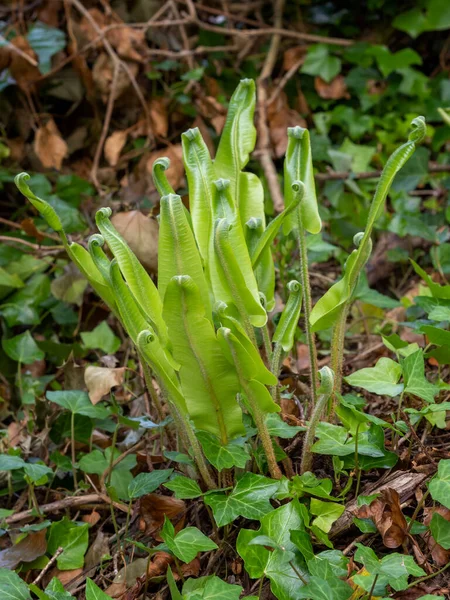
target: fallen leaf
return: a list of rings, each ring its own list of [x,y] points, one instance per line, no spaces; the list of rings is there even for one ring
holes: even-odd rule
[[[299,46],[292,47],[285,51],[283,57],[283,66],[282,64],[283,71],[287,71],[293,67],[294,65],[298,63],[303,59],[307,52],[307,46],[303,45]]]
[[[116,166],[118,162],[121,152],[126,143],[128,135],[128,130],[123,130],[121,131],[116,131],[107,138],[105,143],[104,150],[105,157],[110,166]]]
[[[92,526],[98,523],[98,522],[101,518],[101,516],[97,511],[93,510],[90,514],[87,515],[83,515],[81,518],[82,521],[88,523]]]
[[[22,229],[28,236],[36,238],[38,242],[42,241],[45,236],[37,229],[33,219],[29,218],[25,218],[20,223]]]
[[[306,122],[297,111],[289,107],[288,100],[286,94],[282,92],[268,105],[267,114],[271,142],[275,157],[278,158],[283,157],[286,151],[288,139],[286,133],[287,128],[299,125],[306,128]]]
[[[92,76],[96,87],[104,103],[107,103],[111,90],[115,69],[111,58],[105,53],[100,53],[95,62],[92,69]],[[114,99],[119,98],[131,85],[130,78],[124,69],[120,69],[117,78],[114,94]],[[125,61],[132,76],[136,77],[138,70],[138,65],[134,62],[129,62]]]
[[[65,587],[74,582],[83,575],[83,569],[81,568],[76,569],[72,570],[62,571],[56,567],[47,574],[46,583],[47,585],[53,577],[56,577]]]
[[[329,83],[325,82],[321,77],[315,77],[314,84],[316,90],[319,96],[324,99],[329,99],[336,100],[344,98],[349,99],[351,98],[346,85],[344,75],[338,75]]]
[[[148,52],[148,48],[146,42],[144,29],[134,29],[130,27],[122,27],[118,28],[114,28],[107,33],[107,39],[116,50],[121,58],[141,63],[145,62]]]
[[[199,573],[200,573],[201,565],[199,558],[195,557],[197,558],[193,559],[190,563],[184,564],[181,567],[181,571],[184,577],[198,577]]]
[[[37,66],[35,66],[29,62],[22,56],[16,52],[10,50],[10,60],[9,69],[11,76],[22,90],[29,91],[34,88],[33,83],[42,76]],[[37,62],[37,56],[26,38],[22,36],[16,36],[11,41],[11,45],[17,48]]]
[[[84,567],[87,572],[101,563],[103,557],[109,555],[109,537],[99,530],[94,541],[89,548],[85,556],[85,563]],[[86,522],[85,518],[82,519]],[[98,517],[100,517],[97,512]]]
[[[169,124],[168,121],[167,106],[167,102],[165,98],[154,98],[150,101],[149,108],[149,112],[152,125],[152,129],[155,136],[158,136],[162,138],[166,138],[168,131]]]
[[[112,25],[121,25],[121,27],[114,27],[109,29],[106,33],[106,38],[110,44],[114,47],[121,58],[127,59],[139,62],[144,62],[146,55],[146,48],[145,31],[142,29],[134,29],[130,27],[126,27],[123,22],[115,15],[106,15],[96,8],[92,8],[88,10],[90,19],[85,15],[81,20],[79,26],[80,31],[89,42],[96,42],[95,46],[98,47],[104,43],[99,35],[98,30],[102,31]],[[95,23],[97,28],[92,25],[91,18]]]
[[[20,562],[31,562],[36,559],[45,554],[47,547],[46,534],[46,530],[44,529],[40,531],[30,533],[18,543],[0,551],[0,568],[10,569],[11,570],[15,569]]]
[[[171,145],[164,149],[152,152],[147,158],[144,158],[146,171],[151,177],[153,164],[155,160],[161,157],[167,157],[170,161],[170,167],[166,172],[168,181],[175,191],[180,188],[184,175],[184,167],[182,157],[182,148],[181,144]],[[151,189],[155,189],[152,180],[151,181]]]
[[[181,519],[185,512],[186,508],[185,502],[170,496],[163,496],[156,494],[149,494],[140,499],[139,513],[140,515],[139,529],[147,535],[154,535],[157,530],[161,527],[164,521],[165,515],[170,519]]]
[[[90,401],[95,405],[101,400],[104,395],[108,394],[113,387],[120,385],[123,383],[125,372],[125,367],[117,368],[109,368],[103,367],[89,366],[85,368],[84,380],[88,390]]]
[[[168,565],[172,563],[174,559],[170,554],[163,552],[157,552],[154,556],[148,567],[147,572],[147,576],[149,579],[155,577],[165,574],[167,569]]]
[[[46,0],[39,6],[37,10],[37,14],[38,20],[52,27],[58,27],[59,23],[59,14],[62,7],[62,0]]]
[[[384,545],[389,548],[396,548],[402,545],[407,533],[407,523],[400,506],[400,498],[398,492],[391,488],[386,488],[380,493],[379,497],[372,501],[370,505],[364,505],[357,510],[357,518],[368,518],[372,519],[382,537]]]
[[[206,97],[201,97],[196,100],[196,105],[201,115],[208,120],[214,128],[217,134],[221,133],[225,123],[226,117],[226,110],[224,106],[219,103],[217,99],[211,96],[204,96]]]
[[[68,155],[68,147],[66,143],[62,138],[60,133],[53,119],[50,119],[45,125],[38,128],[34,142],[34,150],[40,161],[45,168],[54,168],[59,171],[61,168],[63,159]]]
[[[150,273],[157,273],[157,262],[158,234],[159,228],[156,220],[148,217],[139,211],[131,211],[117,213],[112,217],[111,221],[114,226],[126,241],[141,263]]]

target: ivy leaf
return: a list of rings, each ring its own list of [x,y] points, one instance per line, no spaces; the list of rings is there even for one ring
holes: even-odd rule
[[[242,438],[237,438],[226,445],[222,445],[219,439],[212,434],[202,431],[198,431],[197,436],[201,444],[206,457],[213,466],[220,471],[237,466],[243,469],[250,458],[246,445],[243,445]]]
[[[438,472],[431,481],[429,485],[429,488],[432,498],[450,510],[450,459],[446,460],[440,460],[438,467]]]
[[[117,351],[121,344],[121,339],[114,335],[112,330],[109,326],[106,321],[103,321],[90,332],[82,332],[80,333],[84,346],[89,349],[99,349],[108,354],[113,354]]]
[[[51,57],[66,47],[65,33],[60,30],[49,26],[39,21],[38,20],[30,29],[27,35],[28,42],[37,55],[39,60],[39,68],[42,74],[48,73],[51,68]]]
[[[450,549],[450,522],[443,517],[439,513],[435,512],[430,523],[430,529],[433,537],[437,544],[438,544],[447,550]]]
[[[5,454],[0,454],[0,471],[5,471],[3,472],[10,471],[20,469],[24,467],[26,463],[20,456]]]
[[[36,361],[43,359],[45,355],[43,351],[38,347],[29,330],[12,338],[2,340],[2,345],[3,349],[10,358],[18,362],[25,364],[30,364]]]
[[[153,470],[151,473],[142,473],[138,475],[132,480],[128,486],[128,495],[130,499],[135,499],[154,492],[160,485],[168,480],[174,469]]]
[[[212,492],[205,495],[204,499],[206,504],[211,507],[216,523],[220,527],[232,522],[239,516],[249,519],[259,519],[271,511],[272,507],[269,500],[278,490],[280,483],[260,475],[250,473],[246,473],[238,482],[232,492],[228,495],[221,492]]]
[[[310,47],[301,70],[302,73],[306,73],[315,76],[319,76],[328,83],[338,75],[341,69],[341,63],[340,59],[330,55],[329,47],[325,44],[317,44]]]
[[[101,590],[92,580],[88,578],[86,582],[86,600],[111,600],[111,597]]]
[[[12,570],[0,568],[0,587],[3,596],[9,600],[31,600],[31,595],[25,582]]]
[[[63,552],[57,557],[57,565],[60,570],[68,570],[77,569],[83,567],[85,554],[88,546],[88,533],[89,525],[86,523],[81,524],[73,522],[65,516],[63,519],[52,524],[49,531],[48,543],[47,550],[51,555],[55,554],[59,547],[63,547]]]
[[[404,385],[398,383],[402,374],[402,369],[401,365],[389,358],[381,357],[374,367],[360,369],[349,376],[344,378],[348,384],[356,387],[360,387],[370,392],[382,395],[387,395],[393,397],[397,396],[403,391]]]
[[[311,499],[310,510],[311,514],[317,515],[312,524],[316,526],[326,533],[330,531],[332,525],[342,514],[346,510],[344,505],[332,502],[326,502],[313,498]]]
[[[191,499],[196,498],[202,495],[202,492],[197,482],[194,480],[184,476],[178,475],[171,480],[167,483],[164,483],[164,487],[174,492],[177,499]]]
[[[370,50],[371,54],[375,56],[378,66],[384,77],[387,77],[390,73],[414,64],[418,65],[422,64],[422,60],[419,54],[410,48],[405,48],[397,52],[393,53],[385,46],[373,46]]]
[[[423,352],[421,349],[408,356],[402,361],[403,374],[406,387],[405,388],[405,392],[419,397],[431,403],[434,403],[434,397],[439,392],[439,388],[428,381],[425,376],[425,370]]]
[[[104,419],[109,415],[109,411],[104,407],[100,405],[93,405],[91,402],[87,393],[83,391],[75,390],[66,390],[64,391],[48,391],[46,395],[47,399],[57,404],[70,411],[71,413],[83,415],[95,419]]]
[[[164,541],[172,553],[179,559],[186,563],[192,562],[199,552],[212,550],[219,548],[216,544],[206,536],[196,527],[189,527],[182,529],[179,533],[175,534],[175,529],[169,519],[165,516],[164,524],[161,530],[161,536]]]
[[[301,588],[300,597],[315,600],[348,600],[353,593],[353,589],[345,582],[337,578],[333,581],[327,580],[321,577],[311,576],[307,585]]]
[[[238,600],[242,591],[242,587],[237,585],[228,584],[215,575],[196,578],[189,578],[185,583],[183,587],[183,598],[186,600]],[[255,598],[255,597],[246,596],[246,599]],[[176,600],[175,596],[172,600]]]
[[[34,463],[25,463],[23,466],[24,470],[30,481],[35,484],[42,485],[48,481],[48,476],[53,474],[53,470],[44,464]]]
[[[279,437],[285,439],[289,439],[293,437],[300,431],[304,431],[306,428],[299,426],[292,426],[288,424],[276,413],[269,413],[266,418],[266,425],[270,435],[275,437]]]
[[[280,600],[296,600],[303,597],[301,593],[302,583],[297,574],[307,578],[305,562],[295,545],[290,539],[291,531],[303,529],[303,521],[301,509],[297,499],[292,502],[269,512],[261,519],[261,526],[259,530],[240,529],[237,541],[237,551],[244,561],[246,570],[251,578],[268,577],[271,583],[271,592]],[[249,544],[251,541],[261,535],[266,536],[284,550],[269,550],[262,546]]]

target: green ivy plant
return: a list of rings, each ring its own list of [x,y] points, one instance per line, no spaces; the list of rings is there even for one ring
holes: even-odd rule
[[[274,436],[270,432],[269,422],[280,409],[278,376],[282,357],[291,351],[303,301],[303,324],[308,344],[311,370],[310,429],[303,455],[304,471],[310,463],[310,453],[315,434],[320,437],[318,423],[327,402],[331,407],[328,417],[332,420],[339,401],[345,324],[358,281],[371,252],[371,235],[395,176],[425,135],[425,122],[422,116],[412,120],[413,130],[407,142],[395,151],[384,168],[372,203],[365,231],[354,237],[357,248],[349,255],[342,278],[312,307],[306,240],[308,233],[317,234],[322,226],[317,203],[308,130],[298,127],[290,128],[284,171],[286,209],[267,225],[264,210],[263,185],[256,175],[244,170],[257,141],[253,119],[255,107],[255,83],[243,79],[231,98],[227,119],[214,161],[198,129],[191,129],[182,135],[183,157],[189,189],[189,211],[167,181],[168,159],[158,159],[153,166],[154,181],[161,198],[157,286],[110,221],[111,209],[102,207],[95,216],[99,234],[92,235],[87,248],[69,240],[56,210],[27,186],[28,174],[17,174],[16,185],[60,237],[67,254],[120,321],[138,351],[148,383],[154,377],[171,412],[182,447],[191,454],[207,489],[216,489],[218,480],[210,465],[220,470],[245,464],[248,458],[241,440],[246,436],[246,419],[249,414],[257,430],[271,478],[278,480],[282,478]],[[266,322],[275,302],[275,279],[271,245],[281,225],[285,232],[295,231],[300,249],[301,281],[288,284],[289,297],[272,339]],[[322,373],[322,388],[317,383],[318,374],[314,333],[333,327],[332,368]],[[105,242],[114,258],[110,260],[104,250]]]

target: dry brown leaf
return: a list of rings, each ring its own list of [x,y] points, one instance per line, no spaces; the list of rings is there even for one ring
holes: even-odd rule
[[[29,91],[33,86],[33,82],[40,78],[41,74],[37,66],[31,64],[17,52],[10,51],[10,59],[9,70],[11,75],[16,81],[18,86],[23,90]],[[17,48],[34,60],[37,61],[37,56],[31,47],[27,39],[22,36],[17,36],[11,40],[11,45]]]
[[[218,102],[217,99],[211,96],[197,98],[196,104],[202,116],[210,121],[217,134],[220,134],[224,126],[226,118],[226,108]]]
[[[112,583],[105,591],[105,593],[109,596],[114,599],[123,599],[123,597],[127,590],[127,587],[125,583]]]
[[[53,119],[50,119],[45,125],[38,128],[34,142],[34,150],[40,161],[45,168],[54,168],[60,170],[64,159],[68,154],[68,147],[66,143],[62,138],[60,133]]]
[[[90,546],[86,554],[85,559],[85,563],[84,567],[87,571],[95,567],[101,563],[102,559],[105,555],[109,555],[109,537],[99,530],[94,541]],[[86,521],[83,517],[84,522],[90,522]],[[96,513],[100,517],[101,516]],[[91,525],[94,523],[90,523]]]
[[[125,367],[117,368],[108,368],[92,366],[88,366],[85,370],[84,376],[84,380],[88,390],[90,401],[95,405],[101,400],[104,395],[108,394],[113,387],[120,385],[123,383],[125,372]]]
[[[163,496],[156,494],[149,494],[141,498],[139,507],[140,519],[139,528],[147,535],[153,535],[155,538],[155,532],[163,525],[165,515],[170,519],[178,520],[184,515],[186,508],[185,502],[169,496]],[[184,519],[182,519],[174,529],[178,529],[182,526]]]
[[[3,568],[13,570],[21,562],[30,562],[44,555],[47,549],[46,532],[45,530],[40,530],[42,531],[29,533],[26,538],[22,539],[19,543],[0,551],[0,568]]]
[[[141,263],[150,273],[157,273],[157,260],[158,238],[159,227],[155,220],[146,216],[139,211],[130,211],[117,213],[112,217],[111,221],[114,226],[126,241]]]
[[[301,45],[302,46],[297,46],[290,48],[284,52],[283,59],[283,71],[287,71],[293,67],[297,63],[306,55],[307,50],[307,46]]]
[[[358,518],[368,518],[372,519],[382,537],[384,545],[389,548],[396,548],[401,546],[406,537],[407,531],[407,523],[400,506],[400,498],[398,492],[391,488],[386,488],[381,492],[379,497],[372,501],[370,505],[366,505],[359,508],[356,513]]]
[[[199,558],[195,557],[191,562],[187,564],[183,564],[181,567],[181,571],[184,577],[198,577],[199,573],[200,573],[201,565]]]
[[[450,550],[445,549],[437,543],[429,531],[422,535],[422,536],[428,547],[431,552],[431,555],[436,565],[440,567],[445,565],[450,562]],[[424,525],[429,526],[429,525],[435,512],[442,516],[445,520],[450,521],[450,509],[443,507],[429,507],[424,509],[424,517],[423,521]]]
[[[287,128],[299,125],[306,128],[306,123],[299,113],[289,107],[286,94],[282,91],[278,96],[268,107],[267,114],[271,142],[276,159],[284,156],[287,146]]]
[[[108,102],[114,76],[114,66],[111,59],[105,52],[100,53],[93,66],[92,71],[93,80],[98,91],[104,103]],[[124,69],[120,69],[118,75],[114,93],[114,99],[119,98],[131,85],[130,78]],[[134,62],[126,62],[130,72],[135,78],[138,72],[138,65]]]
[[[37,16],[39,21],[43,22],[49,26],[57,28],[59,24],[59,14],[63,5],[62,0],[46,0],[38,7],[37,12]]]
[[[167,102],[165,98],[153,98],[150,102],[149,106],[149,110],[152,127],[154,135],[164,138],[166,138],[168,131],[169,124],[168,121],[167,106]]]
[[[101,516],[97,511],[93,510],[90,514],[81,516],[81,520],[86,523],[87,523],[92,526],[98,523],[98,522],[101,518]]]
[[[116,50],[118,54],[121,58],[143,63],[146,59],[146,55],[148,54],[148,49],[145,38],[145,31],[142,29],[140,30],[129,27],[123,27],[110,30],[107,35],[107,39]]]
[[[91,23],[91,19],[95,22],[99,29],[103,29],[106,25],[106,15],[96,8],[92,8],[87,11],[89,13],[90,19],[86,16],[83,16],[79,23],[79,29],[88,42],[95,42],[94,48],[95,47],[99,48],[103,43],[97,31]]]
[[[165,574],[167,568],[174,560],[173,556],[167,553],[163,552],[156,552],[154,556],[148,567],[147,572],[147,576],[150,580],[150,578],[159,576]]]
[[[121,25],[121,27],[115,27],[107,31],[106,38],[110,44],[114,47],[121,58],[127,59],[139,62],[144,62],[147,51],[147,47],[145,39],[145,31],[135,29],[123,25],[125,24],[117,18],[110,18],[96,8],[92,8],[88,10],[91,19],[96,23],[98,29],[102,31],[111,25]],[[95,42],[95,47],[101,47],[102,41],[97,30],[86,16],[83,16],[78,27],[86,39],[90,42]]]
[[[324,99],[329,99],[336,100],[344,98],[349,99],[350,97],[345,81],[344,75],[337,75],[329,84],[320,77],[315,77],[314,84],[316,90],[319,96]]]
[[[116,131],[107,138],[105,143],[104,150],[105,157],[110,166],[116,166],[118,162],[121,152],[126,143],[128,135],[128,130],[123,130],[121,131]]]
[[[75,582],[81,576],[83,576],[83,569],[81,568],[72,570],[64,571],[60,570],[56,567],[50,571],[47,575],[46,580],[46,585],[55,576],[64,586],[68,586],[70,584]]]
[[[43,240],[45,236],[37,229],[33,219],[29,218],[25,218],[20,223],[22,229],[28,236],[36,238],[39,242]]]

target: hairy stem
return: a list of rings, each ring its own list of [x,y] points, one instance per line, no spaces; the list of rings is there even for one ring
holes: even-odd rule
[[[174,419],[175,424],[182,441],[184,447],[187,452],[191,452],[193,456],[199,472],[209,490],[218,488],[213,478],[202,451],[200,444],[197,439],[193,428],[187,416],[181,414],[175,404],[171,402],[171,413]]]
[[[312,395],[311,400],[311,411],[313,410],[317,400],[317,373],[318,369],[317,358],[317,353],[315,344],[314,335],[311,331],[310,324],[310,316],[312,308],[311,292],[308,267],[308,262],[306,242],[306,233],[299,216],[298,223],[298,229],[296,229],[298,236],[298,241],[300,256],[301,282],[303,291],[304,328],[307,341],[310,363],[310,383]]]
[[[280,343],[276,343],[271,357],[270,370],[278,379],[280,371],[282,358],[282,346]],[[270,390],[273,400],[279,404],[279,384],[271,386]]]
[[[273,479],[282,479],[282,473],[277,463],[274,449],[271,437],[267,428],[264,417],[264,414],[256,403],[252,399],[251,395],[246,389],[247,385],[243,386],[248,402],[252,411],[253,416],[266,457],[270,474]]]
[[[311,450],[314,440],[317,427],[333,390],[333,383],[334,378],[332,370],[327,367],[323,367],[320,372],[322,376],[322,385],[320,389],[323,393],[319,395],[315,408],[310,417],[308,428],[305,435],[303,446],[300,472],[302,474],[312,469],[313,457]]]
[[[331,345],[331,360],[330,364],[335,375],[334,392],[338,394],[341,392],[343,368],[345,343],[345,333],[347,318],[350,306],[350,302],[346,302],[341,311],[337,322],[333,329]],[[335,408],[336,400],[333,400],[333,404],[329,409],[329,416],[332,416]]]

